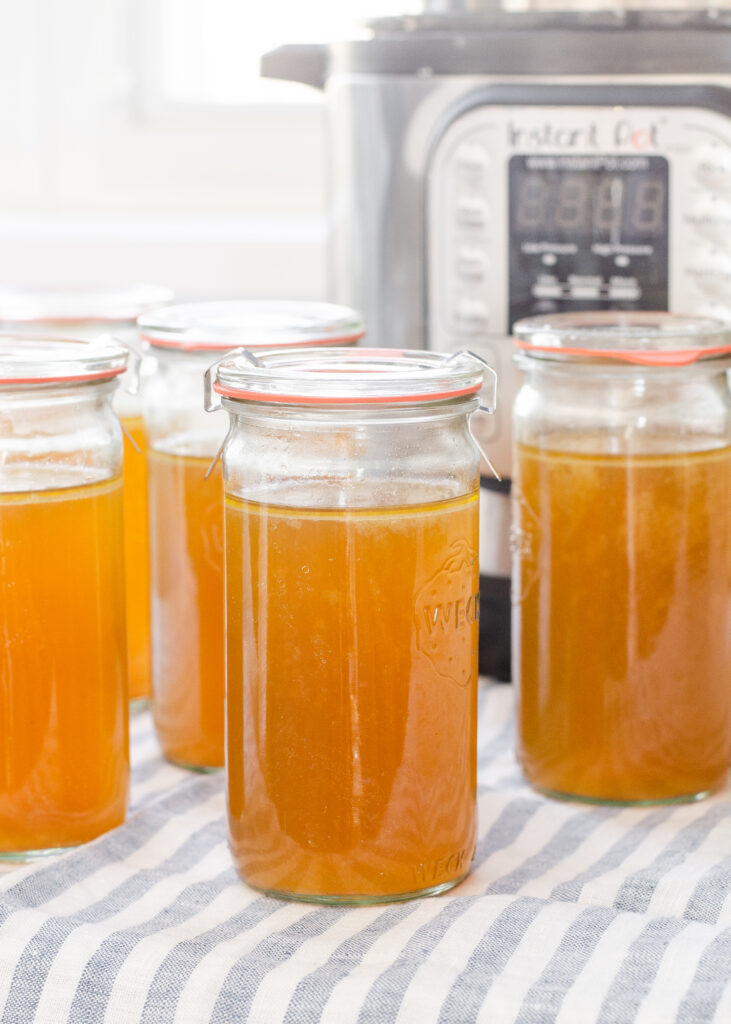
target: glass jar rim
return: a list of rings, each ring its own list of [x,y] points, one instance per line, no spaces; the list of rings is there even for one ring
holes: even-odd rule
[[[560,361],[588,361],[611,360],[626,363],[661,367],[684,366],[702,360],[718,359],[731,354],[731,324],[715,319],[654,311],[590,311],[528,318],[516,322],[513,327],[514,342],[521,354],[530,358]]]
[[[130,351],[110,335],[102,335],[92,340],[87,340],[39,335],[0,334],[0,385],[17,385],[101,381],[114,378],[125,371]]]
[[[89,325],[97,323],[108,325],[117,323],[134,325],[141,314],[147,309],[163,306],[172,301],[174,294],[168,287],[146,284],[137,284],[126,287],[116,288],[71,287],[67,288],[0,288],[0,325],[4,324],[12,329],[12,325],[26,324],[51,325]]]
[[[245,350],[230,354],[209,369],[216,374],[211,386],[219,396],[240,401],[321,406],[344,405],[383,405],[433,402],[480,395],[481,408],[494,412],[496,373],[479,357],[466,351],[451,354],[417,350],[346,348],[320,348],[306,351],[267,352],[256,355]]]
[[[151,310],[139,317],[138,324],[144,341],[155,347],[189,350],[229,351],[238,345],[253,350],[346,344],[356,343],[365,333],[365,326],[359,313],[347,307],[323,302],[252,300],[225,300],[171,305],[161,309]]]

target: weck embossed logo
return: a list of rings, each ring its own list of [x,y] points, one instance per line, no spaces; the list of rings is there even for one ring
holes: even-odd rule
[[[448,556],[441,568],[426,582],[417,595],[416,608],[418,649],[427,657],[437,674],[463,687],[468,685],[472,676],[475,663],[473,648],[476,642],[475,630],[468,628],[479,621],[479,592],[475,588],[475,576],[478,559],[477,553],[462,539],[450,545]]]

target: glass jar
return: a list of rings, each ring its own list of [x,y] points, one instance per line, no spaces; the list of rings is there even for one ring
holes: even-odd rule
[[[226,416],[207,416],[201,401],[201,381],[215,355],[241,345],[251,350],[355,342],[364,333],[360,318],[350,310],[328,304],[241,301],[177,305],[140,318],[140,329],[154,359],[152,372],[144,379],[143,395],[149,447],[148,455],[150,511],[153,677],[153,712],[157,733],[166,757],[181,766],[201,770],[220,768],[224,763],[224,640],[223,497],[220,465],[208,472],[226,433]]]
[[[731,347],[728,325],[660,313],[565,314],[515,324],[525,382],[514,406],[515,466],[513,498],[514,676],[518,692],[518,751],[525,775],[535,787],[552,795],[605,803],[658,803],[698,799],[723,784],[731,752],[731,409],[726,373]]]
[[[227,673],[227,756],[230,844],[241,878],[264,893],[306,901],[332,903],[379,903],[441,892],[458,883],[467,873],[475,843],[476,721],[479,596],[478,522],[479,454],[468,427],[483,383],[483,366],[471,356],[406,351],[329,349],[318,352],[266,355],[252,364],[246,354],[224,360],[217,368],[215,387],[231,419],[223,454],[226,513]],[[489,408],[494,409],[494,378],[491,372]]]
[[[0,612],[3,651],[0,680],[0,859],[27,859],[84,842],[124,821],[128,788],[128,699],[125,618],[122,483],[122,433],[111,403],[118,376],[124,372],[129,352],[110,338],[92,343],[35,337],[0,336],[0,426],[3,458],[0,462]]]
[[[133,708],[144,707],[150,700],[150,638],[149,549],[147,501],[146,442],[141,409],[136,380],[131,380],[131,369],[114,394],[114,406],[124,426],[124,526],[129,674],[129,690]],[[127,288],[105,289],[96,288],[36,289],[0,289],[0,330],[40,333],[61,337],[72,337],[90,340],[102,333],[109,332],[132,349],[138,348],[137,317],[147,309],[164,305],[172,300],[172,293],[164,287],[137,285]]]

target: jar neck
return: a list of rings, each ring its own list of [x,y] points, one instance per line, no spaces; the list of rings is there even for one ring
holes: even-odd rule
[[[0,468],[0,492],[43,491],[62,489],[94,483],[119,475],[122,467],[122,436],[118,419],[113,410],[112,401],[116,388],[116,380],[62,385],[42,385],[0,388],[0,442],[4,456]]]
[[[625,364],[614,365],[571,362],[564,363],[527,359],[519,362],[527,385],[557,394],[564,392],[583,397],[588,402],[595,401],[600,395],[604,402],[616,401],[623,405],[658,396],[664,400],[675,397],[680,401],[683,395],[709,389],[713,391],[728,391],[727,368],[724,364],[707,362],[677,367],[653,367]]]
[[[227,493],[242,499],[305,507],[357,508],[414,505],[458,497],[476,491],[479,480],[479,455],[469,429],[469,415],[479,404],[473,395],[468,399],[397,407],[391,406],[307,407],[223,400],[231,421],[223,453],[224,481]]]
[[[541,377],[587,381],[618,381],[641,378],[650,381],[664,381],[670,383],[703,377],[723,377],[731,367],[731,357],[727,356],[697,360],[684,365],[671,365],[651,364],[609,359],[568,358],[564,359],[545,358],[519,352],[514,357],[514,362],[526,376],[537,375]]]
[[[573,363],[542,362],[532,359],[523,361],[524,385],[516,401],[514,412],[515,437],[518,442],[545,448],[566,448],[574,451],[621,454],[663,454],[719,448],[729,444],[731,429],[731,400],[725,370],[708,363],[682,367],[602,366]]]

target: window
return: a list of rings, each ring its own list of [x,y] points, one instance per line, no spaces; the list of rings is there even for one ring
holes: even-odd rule
[[[347,35],[350,23],[364,8],[374,15],[407,6],[395,0],[184,0],[36,0],[31,4],[11,4],[0,40],[0,89],[14,100],[0,110],[5,155],[0,167],[0,275],[8,284],[99,283],[148,279],[170,284],[186,294],[283,294],[317,296],[325,293],[326,182],[325,113],[321,95],[308,87],[258,79],[259,53],[285,43]]]

